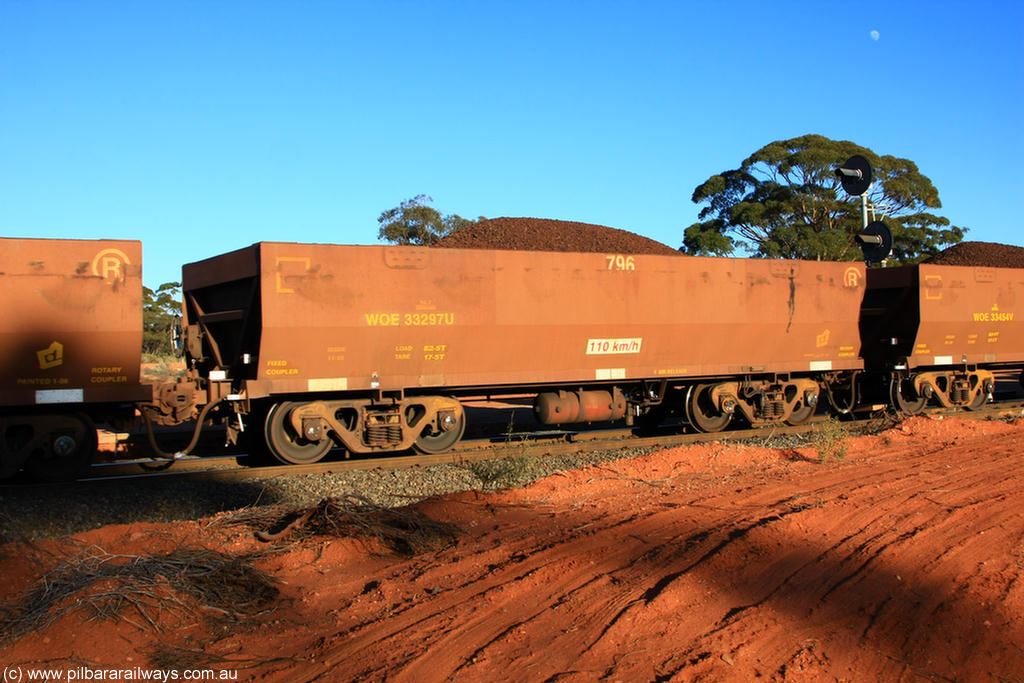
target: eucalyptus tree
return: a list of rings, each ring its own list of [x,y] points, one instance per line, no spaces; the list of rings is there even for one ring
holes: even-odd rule
[[[436,209],[426,204],[434,200],[427,195],[421,194],[402,202],[398,207],[382,212],[378,219],[379,227],[378,238],[398,245],[430,245],[457,229],[474,222],[454,214],[443,215]]]
[[[951,225],[949,220],[932,212],[942,207],[937,189],[911,160],[876,153],[852,142],[834,140],[818,135],[805,136],[773,142],[752,153],[738,168],[715,174],[696,188],[691,199],[702,206],[698,221],[684,230],[684,250],[690,254],[729,255],[739,249],[753,256],[821,260],[856,260],[862,256],[856,237],[862,227],[861,198],[846,195],[835,172],[837,166],[853,155],[863,155],[873,167],[874,179],[867,196],[879,219],[883,216],[893,233],[894,261],[915,262],[963,239],[966,229]]]

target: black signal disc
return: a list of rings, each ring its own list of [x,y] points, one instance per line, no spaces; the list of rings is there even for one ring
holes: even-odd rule
[[[872,171],[871,166],[867,159],[861,155],[854,155],[843,164],[841,168],[860,172],[859,175],[844,175],[841,170],[837,169],[836,174],[840,179],[844,189],[848,194],[858,196],[867,191],[870,186],[872,179]]]
[[[888,225],[882,221],[874,221],[865,228],[862,235],[881,238],[879,243],[861,241],[861,246],[865,262],[878,263],[888,258],[892,250],[893,240],[892,233]]]

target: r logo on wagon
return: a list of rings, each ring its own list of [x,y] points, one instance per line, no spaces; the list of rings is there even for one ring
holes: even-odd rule
[[[111,248],[98,252],[92,261],[91,268],[93,275],[98,276],[109,282],[114,282],[118,280],[124,280],[127,275],[127,271],[125,267],[131,263],[129,258],[121,249]]]
[[[617,338],[613,339],[588,339],[586,347],[586,355],[634,354],[640,353],[642,345],[642,338]]]

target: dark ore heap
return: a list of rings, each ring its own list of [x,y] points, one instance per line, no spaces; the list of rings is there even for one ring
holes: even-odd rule
[[[500,217],[481,221],[464,226],[438,241],[432,246],[447,248],[496,249],[536,251],[587,252],[629,254],[681,255],[679,251],[659,242],[624,230],[598,225],[549,219]]]
[[[922,262],[927,264],[985,267],[1024,268],[1024,248],[1015,246],[996,243],[980,242],[962,242],[952,246]]]

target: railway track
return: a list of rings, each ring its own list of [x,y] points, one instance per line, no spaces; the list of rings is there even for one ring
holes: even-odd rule
[[[225,480],[315,474],[335,474],[354,470],[391,469],[465,463],[524,455],[543,457],[574,454],[585,451],[664,448],[713,441],[743,442],[752,440],[766,443],[775,437],[811,434],[830,418],[821,415],[803,425],[731,430],[714,433],[694,432],[683,424],[644,434],[628,429],[609,429],[578,431],[533,431],[466,438],[447,453],[432,455],[418,454],[331,459],[308,465],[273,465],[252,467],[245,464],[248,454],[239,452],[216,456],[187,456],[174,461],[143,459],[94,464],[87,476],[77,481],[84,484],[119,480],[213,478]],[[1017,399],[990,404],[983,410],[950,412],[939,409],[925,413],[932,415],[953,415],[973,419],[997,419],[1021,415],[1024,410],[1024,401]],[[891,422],[892,416],[881,410],[857,416],[846,424],[854,431],[869,432]]]

